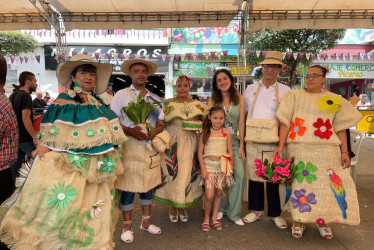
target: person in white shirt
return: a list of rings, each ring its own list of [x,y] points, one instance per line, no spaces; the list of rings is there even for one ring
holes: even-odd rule
[[[123,151],[122,162],[124,166],[124,174],[117,179],[116,184],[116,188],[122,191],[120,202],[120,207],[123,212],[124,220],[124,228],[121,235],[121,240],[127,243],[133,242],[134,237],[132,227],[131,217],[134,206],[134,199],[135,193],[140,193],[140,203],[142,207],[142,221],[139,229],[145,230],[153,234],[160,234],[162,229],[150,223],[150,216],[152,201],[152,189],[161,183],[160,155],[149,144],[151,139],[156,135],[163,131],[164,127],[163,122],[164,118],[164,114],[162,110],[162,99],[156,95],[148,91],[145,87],[148,77],[156,72],[157,68],[157,64],[143,59],[132,59],[124,62],[121,66],[122,71],[131,77],[132,81],[132,85],[128,88],[122,89],[116,93],[111,104],[111,109],[116,113],[120,120],[121,125],[125,133],[129,138]],[[154,134],[142,132],[142,128],[133,123],[122,110],[122,107],[127,107],[130,102],[135,102],[140,93],[146,101],[151,103],[158,102],[156,105],[156,110],[153,110],[147,120],[154,128]]]
[[[261,62],[263,77],[260,81],[248,86],[244,95],[246,104],[247,122],[247,137],[251,119],[258,119],[277,120],[275,113],[283,95],[292,90],[287,86],[277,82],[277,78],[282,69],[285,65],[282,61],[283,57],[281,53],[277,51],[267,51],[265,60]],[[266,157],[270,162],[272,160],[273,152],[277,147],[278,142],[267,143],[265,137],[263,142],[258,142],[250,141],[249,138],[245,138],[246,142],[246,164],[247,178],[249,178],[248,194],[249,210],[253,211],[244,217],[243,222],[250,223],[262,218],[264,207],[264,184],[265,180],[256,176],[256,168],[253,161],[257,158],[263,161]],[[276,226],[282,229],[288,228],[286,222],[280,215],[281,211],[279,192],[279,185],[268,182],[266,182],[267,199],[268,207],[268,216],[271,216]]]

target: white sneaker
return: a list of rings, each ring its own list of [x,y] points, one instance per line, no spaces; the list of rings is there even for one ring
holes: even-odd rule
[[[235,224],[240,226],[244,226],[244,223],[242,219],[240,219],[236,221]]]
[[[218,212],[217,215],[217,220],[218,220],[222,219],[224,214],[222,213],[224,212]]]

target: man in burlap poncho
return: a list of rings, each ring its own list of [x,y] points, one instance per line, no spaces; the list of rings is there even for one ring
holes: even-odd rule
[[[121,66],[122,71],[131,77],[132,81],[132,85],[128,88],[123,89],[117,92],[113,99],[111,106],[112,110],[119,116],[120,122],[125,133],[130,138],[123,151],[122,162],[124,166],[124,174],[117,179],[116,184],[116,188],[122,191],[120,203],[120,207],[123,212],[124,218],[124,228],[121,235],[121,240],[128,243],[132,242],[134,238],[132,227],[131,216],[134,205],[134,199],[135,193],[140,193],[140,203],[142,207],[142,221],[139,229],[145,230],[152,234],[160,234],[162,229],[150,223],[150,215],[153,195],[151,190],[161,183],[161,175],[160,154],[151,145],[151,133],[143,131],[140,126],[135,124],[121,111],[122,107],[127,107],[130,102],[136,102],[140,93],[148,103],[162,102],[161,98],[147,90],[145,87],[148,77],[156,72],[158,65],[150,61],[137,58],[135,59],[126,60]],[[164,115],[161,104],[156,104],[156,110],[153,110],[146,121],[155,127],[153,137],[163,131],[164,127],[163,125]]]
[[[277,82],[277,78],[282,69],[285,65],[282,61],[283,57],[281,53],[277,51],[267,51],[265,60],[261,62],[263,77],[260,81],[248,86],[245,92],[246,110],[247,114],[246,129],[246,163],[247,178],[249,178],[248,195],[249,209],[253,211],[244,217],[243,221],[247,223],[251,223],[261,218],[264,210],[264,184],[265,180],[256,176],[256,169],[254,163],[255,158],[263,160],[266,158],[271,162],[273,157],[273,152],[277,147],[277,143],[279,140],[275,113],[283,95],[290,91],[290,87]],[[266,184],[268,210],[268,214],[272,219],[277,227],[283,229],[287,228],[286,221],[280,216],[281,210],[279,191],[279,185],[268,182]],[[263,129],[270,124],[276,124],[273,128],[275,135],[271,138],[267,137]],[[250,136],[254,130],[255,136]]]

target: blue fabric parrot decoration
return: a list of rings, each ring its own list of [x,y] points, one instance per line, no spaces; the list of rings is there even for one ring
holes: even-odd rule
[[[345,221],[347,218],[346,211],[348,206],[345,197],[346,199],[346,194],[344,186],[342,181],[340,177],[335,173],[333,169],[327,169],[327,175],[329,178],[331,182],[330,187],[334,194],[338,204],[342,212],[342,216]]]
[[[292,193],[292,181],[286,181],[285,184],[286,190],[285,188],[286,194],[284,205],[286,205],[290,198]]]

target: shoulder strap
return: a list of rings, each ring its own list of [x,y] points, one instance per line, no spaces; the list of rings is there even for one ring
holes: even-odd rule
[[[133,91],[128,87],[127,89],[126,87],[126,90],[129,94],[131,98],[132,98],[135,103],[137,102],[137,99]]]
[[[250,118],[252,114],[254,107],[254,105],[257,99],[258,95],[260,91],[261,84],[259,82],[259,85],[257,89],[255,97],[251,105],[250,111],[248,113],[248,118]],[[279,105],[279,99],[278,82],[274,83],[276,84],[276,110],[278,109]]]

